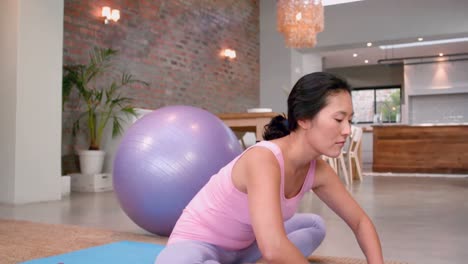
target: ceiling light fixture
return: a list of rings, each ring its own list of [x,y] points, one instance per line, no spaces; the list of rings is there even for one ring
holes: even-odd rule
[[[321,0],[278,0],[277,5],[277,30],[284,35],[286,46],[293,48],[313,48],[316,44],[316,35],[324,30],[324,23],[323,6]]]
[[[353,57],[357,57],[358,55],[359,54],[355,53],[354,52]]]
[[[441,57],[445,55],[443,53],[439,53],[440,58]]]
[[[367,44],[367,47],[371,47],[372,45],[371,41],[370,43],[369,41]]]
[[[419,36],[418,41],[423,41],[424,40],[421,36],[420,38]]]
[[[367,60],[363,61],[367,64],[370,62]]]
[[[382,45],[378,47],[381,49],[389,49],[404,48],[413,47],[424,46],[442,44],[454,43],[463,42],[467,42],[468,40],[468,36],[464,38],[443,39],[442,40],[426,41],[414,42],[398,44],[390,45]]]
[[[284,35],[286,46],[293,48],[312,48],[317,44],[316,35],[324,30],[324,11],[323,7],[329,5],[345,4],[346,3],[364,1],[362,0],[277,0],[277,30]]]

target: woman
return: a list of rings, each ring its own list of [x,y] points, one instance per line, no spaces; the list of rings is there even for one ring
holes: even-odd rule
[[[348,224],[354,233],[369,263],[374,264],[384,263],[378,236],[370,219],[349,194],[334,171],[321,159],[321,155],[337,157],[350,133],[350,124],[353,113],[350,88],[346,82],[331,74],[318,72],[306,75],[295,84],[288,98],[288,120],[281,116],[276,117],[265,127],[264,140],[249,148],[214,175],[192,200],[183,212],[172,233],[167,246],[156,259],[156,264],[201,263],[249,263],[259,261],[270,263],[309,263],[306,258],[319,246],[325,236],[324,222],[319,216],[312,214],[295,214],[301,198],[310,189]]]

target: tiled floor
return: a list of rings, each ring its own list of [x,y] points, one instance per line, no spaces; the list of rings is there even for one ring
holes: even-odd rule
[[[385,258],[423,264],[468,263],[468,178],[404,177],[376,177],[366,176],[363,183],[356,183],[349,188],[355,198],[374,221],[381,237]],[[0,205],[0,218],[22,219],[50,223],[64,223],[140,233],[146,232],[130,221],[118,205],[113,192],[92,194],[75,193],[61,201],[13,206],[9,205]],[[325,218],[327,225],[327,237],[316,253],[321,255],[363,257],[351,231],[335,214],[311,193],[305,197],[301,205],[300,211],[318,213]]]

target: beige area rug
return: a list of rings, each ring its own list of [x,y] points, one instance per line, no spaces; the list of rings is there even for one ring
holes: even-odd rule
[[[127,240],[159,244],[160,238],[150,235],[146,235],[127,233],[77,226],[36,223],[27,221],[9,220],[0,219],[0,264],[11,264],[33,259],[51,256],[100,245],[118,241]],[[315,256],[310,259],[311,263],[322,264],[366,264],[365,260],[350,258],[328,257]],[[406,264],[402,262],[387,261],[386,264]]]

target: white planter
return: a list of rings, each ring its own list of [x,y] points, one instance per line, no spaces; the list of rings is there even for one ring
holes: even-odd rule
[[[100,192],[113,190],[112,177],[111,173],[90,174],[86,174],[74,173],[75,174],[70,174],[71,178],[71,190],[74,192]]]
[[[105,156],[105,152],[101,150],[81,150],[83,151],[79,151],[80,165],[80,170],[82,174],[87,174],[89,175],[94,174],[98,174],[102,172],[103,165]]]

